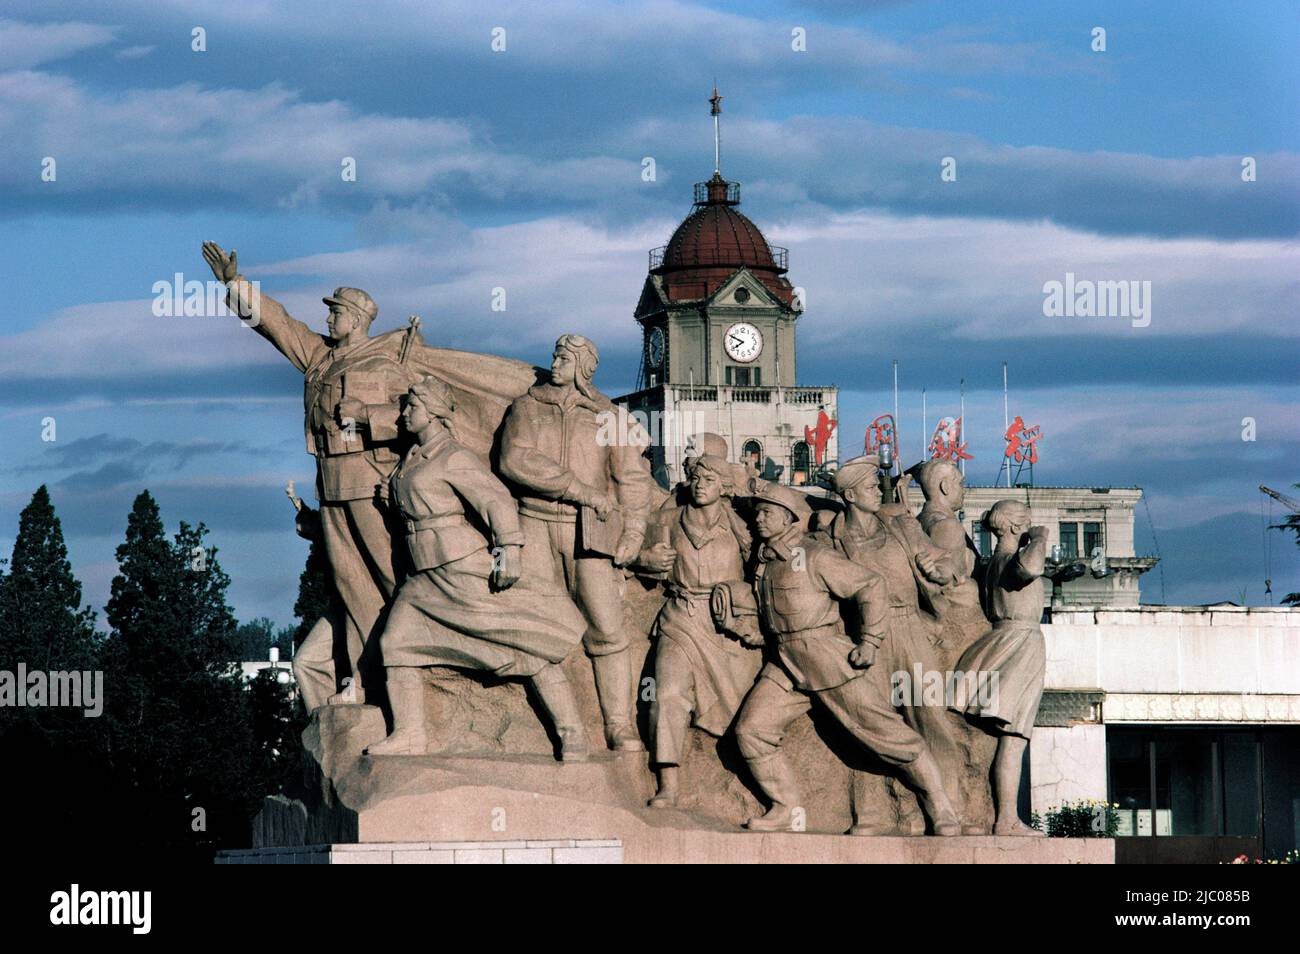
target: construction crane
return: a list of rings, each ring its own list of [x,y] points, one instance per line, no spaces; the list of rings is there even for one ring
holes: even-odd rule
[[[1271,559],[1270,546],[1268,542],[1267,529],[1292,529],[1286,524],[1278,524],[1274,525],[1265,520],[1264,525],[1265,539],[1264,543],[1265,569],[1265,594],[1270,596],[1271,592]],[[1276,500],[1295,514],[1300,514],[1300,500],[1281,493],[1264,485],[1259,485],[1258,489],[1264,494],[1271,498]],[[1261,517],[1263,517],[1263,508],[1261,503]]]
[[[1300,513],[1300,501],[1295,498],[1288,496],[1263,485],[1259,485],[1259,490],[1270,497],[1275,499],[1295,513]]]

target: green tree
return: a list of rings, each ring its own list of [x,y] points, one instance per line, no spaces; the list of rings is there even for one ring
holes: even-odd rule
[[[106,610],[111,630],[106,661],[111,732],[110,757],[130,837],[160,849],[190,848],[200,855],[222,845],[246,845],[248,823],[270,784],[255,752],[252,710],[237,668],[236,622],[225,598],[229,580],[217,560],[217,548],[204,546],[207,528],[182,522],[172,541],[167,540],[156,500],[145,490],[136,499],[128,519],[126,538],[117,551],[119,569]],[[201,809],[204,830],[196,831],[196,809]]]
[[[81,608],[81,585],[73,575],[59,521],[46,486],[42,484],[22,512],[7,575],[0,586],[0,667],[12,671],[21,660],[30,669],[53,670],[93,669],[98,647],[95,630],[95,614],[90,608]]]
[[[81,608],[81,586],[72,573],[60,524],[46,487],[41,485],[21,513],[8,574],[0,578],[0,668],[15,673],[20,662],[30,671],[96,671],[100,646],[92,610]],[[7,765],[18,772],[0,791],[0,817],[22,821],[10,827],[9,841],[17,847],[33,838],[45,852],[62,838],[84,841],[84,829],[77,823],[85,817],[98,779],[102,777],[102,719],[85,717],[89,701],[83,698],[83,707],[0,707],[0,747]]]
[[[298,594],[293,609],[294,615],[300,621],[293,636],[293,647],[300,646],[310,629],[318,619],[341,609],[341,603],[334,585],[323,543],[318,539],[313,538],[304,567],[300,575]]]

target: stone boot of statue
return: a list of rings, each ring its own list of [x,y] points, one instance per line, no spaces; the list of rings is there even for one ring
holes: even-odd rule
[[[771,806],[765,814],[751,818],[744,824],[750,831],[787,831],[792,830],[794,808],[798,799],[798,784],[791,766],[780,753],[748,761],[748,767],[756,783],[771,802]]]
[[[600,707],[604,717],[604,733],[608,747],[614,751],[633,752],[645,751],[645,747],[636,728],[632,710],[634,690],[630,655],[625,651],[593,657],[593,668]]]
[[[899,767],[900,774],[917,789],[919,801],[923,810],[931,822],[934,836],[953,836],[961,833],[960,821],[943,787],[943,780],[936,760],[931,752],[927,750],[912,762]]]
[[[388,675],[388,693],[393,715],[393,732],[385,739],[368,747],[366,751],[368,755],[387,755],[426,754],[429,742],[425,727],[424,696],[424,678],[421,669],[409,667],[390,668]]]
[[[566,762],[585,762],[589,755],[589,746],[586,729],[582,721],[577,701],[570,683],[559,664],[553,663],[548,665],[531,678],[532,685],[543,707],[550,717],[560,742],[560,760]]]

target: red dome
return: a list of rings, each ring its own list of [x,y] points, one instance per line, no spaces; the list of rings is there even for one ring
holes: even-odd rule
[[[747,267],[779,299],[788,305],[792,302],[793,288],[785,278],[787,254],[785,249],[771,247],[755,224],[733,207],[739,203],[738,183],[728,183],[716,173],[710,181],[696,185],[696,207],[675,231],[667,246],[651,252],[651,273],[661,276],[669,300],[686,300],[704,298],[716,291],[738,268]]]

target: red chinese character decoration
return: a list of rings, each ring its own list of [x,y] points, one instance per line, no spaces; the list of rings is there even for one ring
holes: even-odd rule
[[[877,417],[868,427],[865,437],[864,454],[878,454],[882,445],[889,445],[893,448],[894,460],[898,460],[898,441],[895,423],[892,415],[884,414]]]
[[[823,463],[828,442],[837,424],[835,420],[829,418],[824,409],[819,409],[816,427],[812,429],[805,425],[805,441],[813,447],[815,464],[819,466]]]
[[[1028,427],[1018,414],[1004,435],[1007,445],[1004,456],[1018,463],[1026,462],[1032,465],[1038,461],[1036,445],[1041,436],[1041,426]]]
[[[959,461],[972,459],[972,455],[965,452],[969,444],[962,443],[962,418],[943,417],[938,423],[928,448],[931,460],[947,460],[955,463]]]

